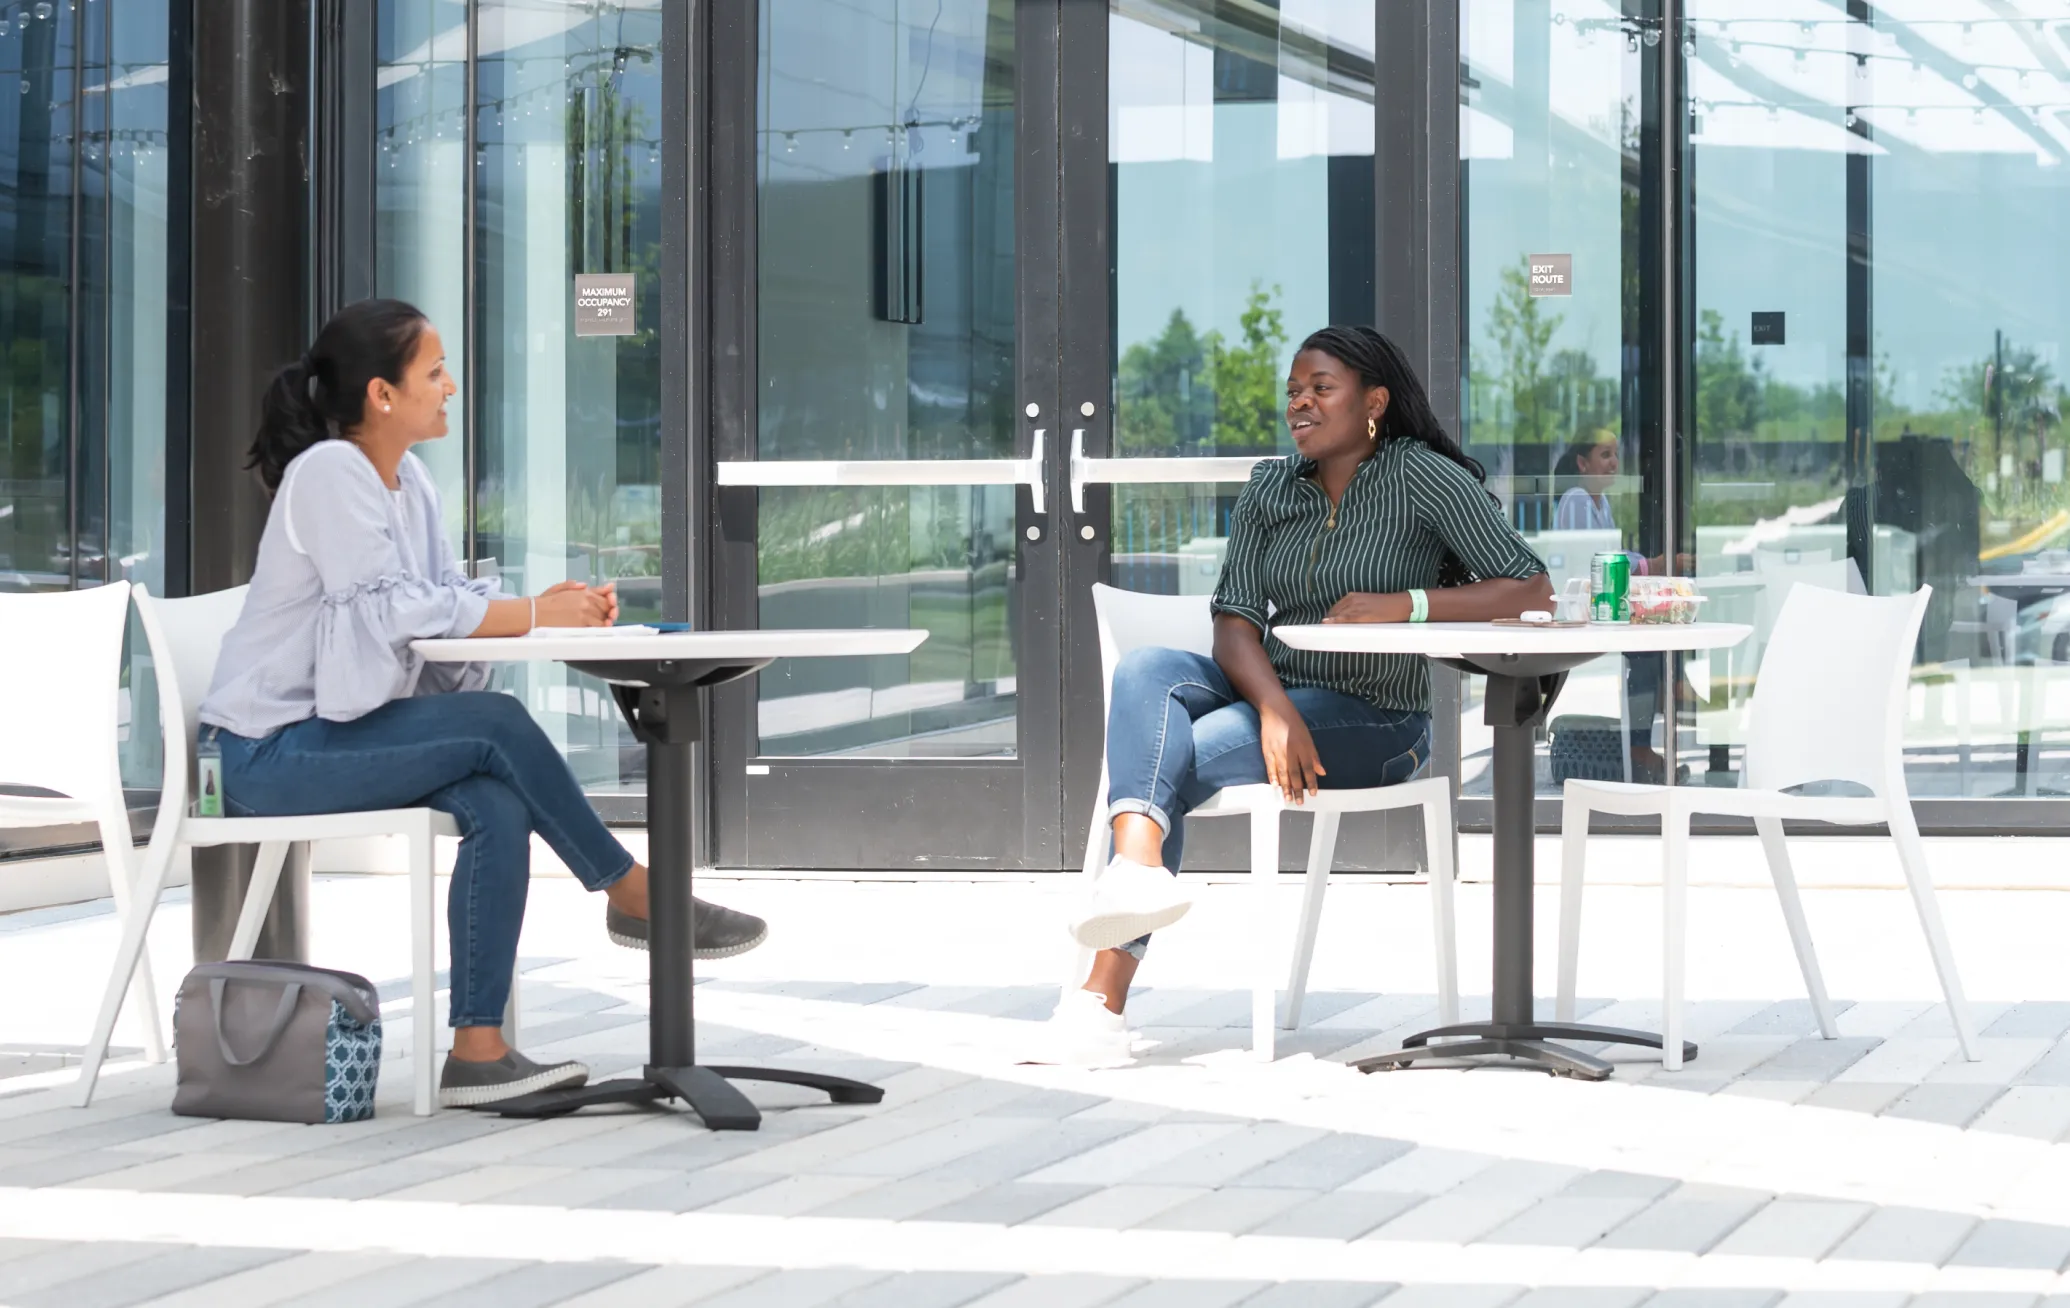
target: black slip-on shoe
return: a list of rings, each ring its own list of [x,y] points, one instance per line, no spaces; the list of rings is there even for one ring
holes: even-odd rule
[[[768,924],[761,918],[695,898],[695,938],[693,957],[699,960],[723,959],[750,951],[765,941],[768,934]],[[606,925],[610,940],[622,946],[643,951],[649,948],[649,924],[647,920],[629,915],[607,905]]]
[[[468,1061],[448,1055],[441,1074],[438,1098],[442,1107],[469,1108],[489,1105],[541,1091],[583,1085],[589,1077],[587,1066],[574,1060],[544,1066],[511,1049],[502,1058],[492,1061]]]

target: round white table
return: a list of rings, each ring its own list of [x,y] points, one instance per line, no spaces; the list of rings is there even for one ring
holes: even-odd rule
[[[1275,627],[1272,633],[1289,648],[1354,653],[1419,654],[1487,679],[1484,722],[1493,729],[1494,941],[1491,1021],[1435,1028],[1409,1037],[1401,1050],[1362,1060],[1353,1065],[1366,1072],[1401,1066],[1421,1058],[1504,1057],[1559,1074],[1597,1081],[1611,1075],[1608,1061],[1552,1042],[1562,1040],[1661,1047],[1662,1037],[1648,1032],[1584,1024],[1539,1022],[1534,1013],[1533,960],[1535,797],[1534,728],[1543,722],[1572,668],[1604,654],[1702,650],[1734,646],[1752,633],[1747,625],[1715,623],[1676,625],[1591,624],[1585,627],[1538,628],[1486,623],[1432,623],[1424,624],[1345,624]],[[1443,1037],[1467,1038],[1432,1048],[1430,1040]],[[1684,1043],[1684,1060],[1696,1058],[1696,1046]]]
[[[688,631],[650,635],[556,635],[415,641],[412,648],[429,662],[560,662],[606,681],[633,734],[647,746],[650,926],[650,1059],[639,1077],[530,1095],[493,1105],[488,1111],[523,1117],[556,1116],[594,1105],[682,1100],[713,1130],[758,1129],[761,1115],[727,1078],[773,1081],[821,1089],[839,1103],[880,1103],[882,1088],[845,1078],[779,1068],[699,1065],[695,1059],[693,988],[692,812],[691,752],[702,731],[698,690],[748,676],[778,659],[908,654],[927,638],[925,630]]]

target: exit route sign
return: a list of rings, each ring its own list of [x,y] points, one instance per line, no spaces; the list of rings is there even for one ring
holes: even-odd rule
[[[1571,296],[1572,254],[1533,254],[1528,256],[1528,294],[1533,297],[1554,296]]]

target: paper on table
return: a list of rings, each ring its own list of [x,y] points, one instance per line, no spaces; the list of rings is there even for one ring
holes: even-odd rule
[[[649,636],[659,634],[658,628],[638,623],[606,627],[534,627],[527,635],[544,638]]]

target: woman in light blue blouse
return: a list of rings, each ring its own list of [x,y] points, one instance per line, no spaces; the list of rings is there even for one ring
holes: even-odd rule
[[[459,569],[445,535],[439,497],[428,471],[409,447],[447,435],[446,403],[456,393],[439,334],[418,310],[396,300],[369,300],[346,307],[326,325],[307,354],[281,371],[268,390],[250,462],[274,497],[247,599],[222,649],[199,719],[222,751],[225,806],[237,815],[303,814],[428,806],[453,815],[463,835],[449,894],[452,1051],[441,1074],[441,1103],[474,1107],[587,1080],[581,1063],[538,1064],[504,1044],[501,1033],[529,880],[529,834],[536,831],[587,888],[606,894],[606,931],[620,945],[647,947],[647,874],[595,815],[562,757],[516,698],[486,691],[486,665],[427,664],[409,648],[416,638],[518,636],[537,626],[608,626],[619,611],[613,587],[562,581],[532,598],[503,598],[498,582],[468,579]],[[698,902],[696,956],[723,957],[753,949],[767,934],[761,919]]]
[[[1607,494],[1621,468],[1618,437],[1606,427],[1571,445],[1554,465],[1555,486],[1569,485],[1557,502],[1553,529],[1561,531],[1619,531]],[[1638,653],[1624,658],[1633,779],[1657,784],[1666,780],[1666,760],[1652,745],[1653,721],[1660,711],[1661,689],[1665,675],[1665,656]],[[1634,577],[1662,569],[1663,561],[1625,550]],[[1686,569],[1686,555],[1679,560]]]

